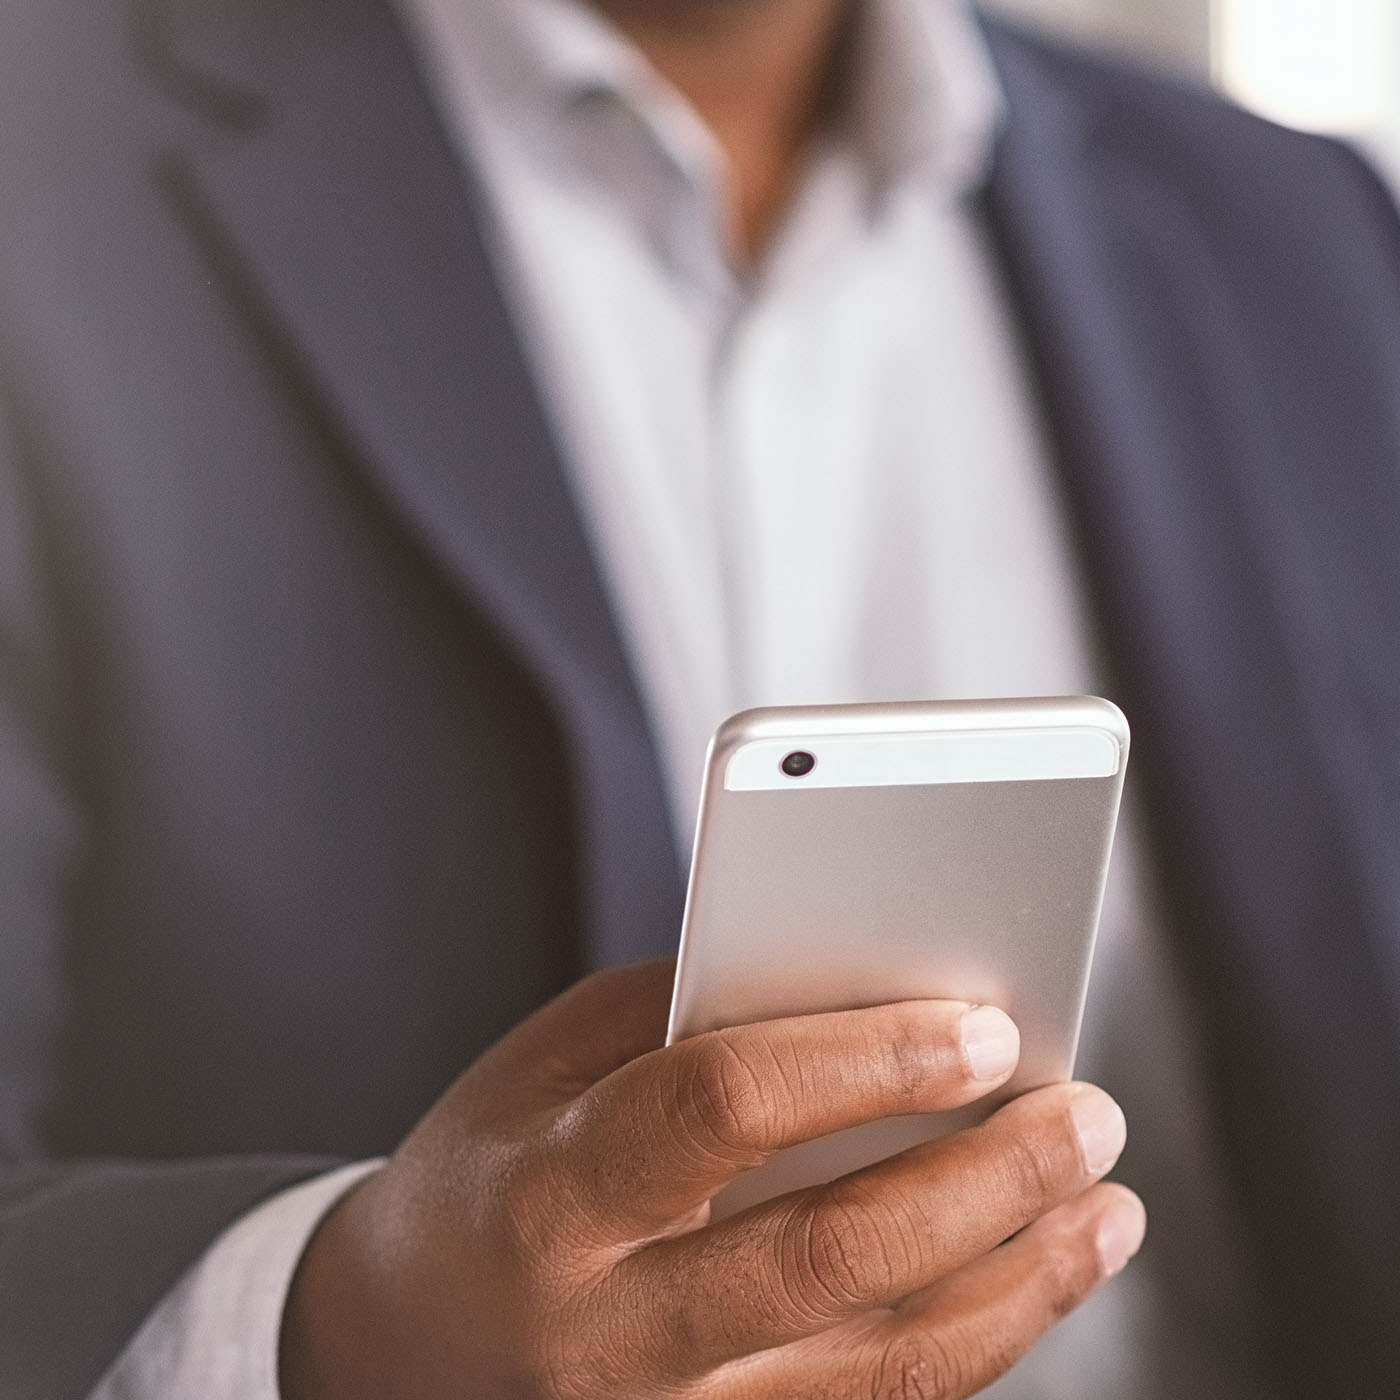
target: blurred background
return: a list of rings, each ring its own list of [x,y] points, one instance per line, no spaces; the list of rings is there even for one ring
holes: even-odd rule
[[[1246,106],[1289,125],[1341,135],[1363,147],[1393,183],[1400,189],[1400,0],[984,0],[987,6],[1037,24],[1136,52],[1151,61],[1188,72],[1214,84]]]

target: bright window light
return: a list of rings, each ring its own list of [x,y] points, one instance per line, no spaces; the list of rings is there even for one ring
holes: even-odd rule
[[[1304,128],[1373,138],[1394,128],[1400,107],[1400,0],[1213,0],[1214,62],[1218,83],[1237,100],[1274,119]]]

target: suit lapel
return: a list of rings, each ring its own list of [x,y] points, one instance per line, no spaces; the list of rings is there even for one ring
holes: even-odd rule
[[[301,378],[381,494],[448,574],[517,648],[555,701],[578,759],[578,802],[587,839],[589,961],[602,963],[666,950],[678,930],[679,880],[659,772],[633,680],[539,402],[494,279],[479,223],[479,201],[432,110],[402,35],[380,0],[210,6],[188,0],[169,27],[165,64],[187,88],[223,94],[203,108],[242,113],[238,122],[166,160],[167,183],[194,231]]]
[[[1394,929],[1380,918],[1364,825],[1378,814],[1335,740],[1356,722],[1355,701],[1337,681],[1349,667],[1327,618],[1346,598],[1347,546],[1319,559],[1308,522],[1289,510],[1288,472],[1316,470],[1278,435],[1280,381],[1260,374],[1226,278],[1197,222],[1198,207],[1093,130],[1093,112],[1032,47],[994,27],[991,36],[1012,110],[987,209],[1025,325],[1122,700],[1133,722],[1135,756],[1180,941],[1201,1006],[1223,1130],[1278,1333],[1271,1339],[1295,1386],[1344,1375],[1338,1356],[1352,1356],[1359,1377],[1380,1374],[1377,1347],[1390,1328],[1376,1310],[1395,1268],[1397,1138],[1392,1099],[1400,1082],[1387,963],[1377,952]]]

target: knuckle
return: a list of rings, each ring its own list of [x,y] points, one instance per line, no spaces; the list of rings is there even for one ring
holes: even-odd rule
[[[544,1294],[554,1293],[558,1276],[572,1258],[588,1247],[587,1213],[576,1199],[571,1181],[547,1152],[532,1144],[533,1150],[520,1146],[495,1172],[490,1191],[489,1228],[485,1233],[511,1263],[511,1271],[526,1289]]]
[[[1041,1290],[1050,1321],[1058,1321],[1074,1310],[1100,1279],[1097,1255],[1092,1239],[1061,1240],[1050,1243],[1042,1252],[1040,1264]]]
[[[871,1391],[872,1400],[959,1400],[980,1390],[990,1379],[1005,1372],[1020,1354],[1001,1337],[981,1329],[954,1326],[941,1329],[900,1333],[887,1342],[878,1356]]]
[[[627,1327],[618,1321],[636,1311],[620,1305],[623,1299],[610,1299],[611,1307],[600,1317],[596,1311],[590,1316],[576,1311],[534,1321],[538,1332],[542,1334],[519,1378],[526,1383],[512,1388],[506,1393],[539,1400],[585,1400],[602,1395],[620,1396],[634,1393],[638,1349]]]
[[[1047,1203],[1062,1194],[1065,1176],[1064,1166],[1050,1142],[1034,1134],[1017,1134],[1005,1143],[1003,1149],[1003,1171],[1010,1194],[1015,1203],[1023,1207],[1029,1206],[1035,1214]]]
[[[787,1217],[777,1236],[779,1277],[786,1281],[790,1305],[801,1315],[830,1320],[887,1299],[901,1271],[897,1242],[904,1237],[884,1210],[847,1192],[839,1198],[799,1204]]]
[[[772,1136],[772,1111],[760,1079],[724,1032],[715,1032],[697,1038],[681,1072],[677,1095],[678,1118],[692,1141],[708,1155],[746,1164],[749,1159],[756,1159]]]
[[[961,1056],[940,1044],[931,1044],[927,1029],[919,1030],[905,1017],[894,1017],[880,1043],[891,1088],[902,1100],[915,1101],[929,1088],[931,1075],[961,1064]]]
[[[884,1345],[877,1357],[870,1393],[872,1400],[938,1400],[958,1393],[956,1382],[958,1368],[955,1359],[937,1337],[906,1335],[896,1337]]]
[[[543,1191],[538,1167],[518,1158],[508,1168],[498,1174],[493,1193],[495,1230],[520,1266],[528,1262],[537,1264],[543,1256],[536,1246],[541,1243],[543,1217],[548,1213],[543,1208],[548,1199],[548,1191]],[[534,1272],[529,1268],[520,1270],[524,1273]]]
[[[500,1228],[513,1233],[529,1220],[534,1212],[538,1193],[537,1173],[522,1153],[511,1154],[510,1160],[496,1165],[496,1170],[490,1174],[490,1198],[493,1208],[492,1217]]]

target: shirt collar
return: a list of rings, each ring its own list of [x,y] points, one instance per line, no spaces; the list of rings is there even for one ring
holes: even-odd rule
[[[1004,108],[998,79],[986,44],[965,0],[866,0],[858,34],[846,136],[860,152],[878,186],[887,187],[905,176],[926,178],[948,199],[967,194],[984,179]],[[722,177],[722,157],[709,133],[686,101],[650,67],[643,55],[584,0],[410,0],[413,7],[450,5],[473,26],[478,80],[492,89],[492,100],[510,106],[525,123],[562,118],[605,96],[616,97],[640,119],[661,151],[692,184],[710,186]]]
[[[878,181],[888,186],[906,176],[923,177],[950,200],[969,194],[985,180],[1005,109],[1000,83],[984,37],[964,0],[869,0],[860,36],[852,95],[852,128]]]

